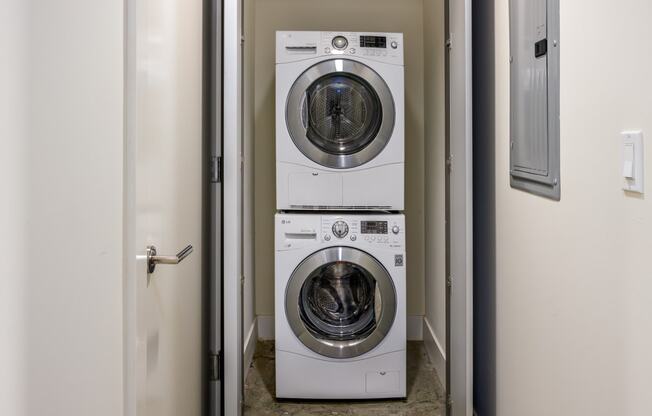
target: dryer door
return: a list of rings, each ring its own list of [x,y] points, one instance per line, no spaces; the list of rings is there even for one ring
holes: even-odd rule
[[[394,102],[389,88],[381,76],[369,67],[359,62],[346,59],[333,59],[318,63],[301,74],[290,90],[286,106],[286,122],[291,137],[297,147],[306,157],[325,167],[341,169],[356,167],[368,162],[378,155],[390,140],[394,128],[395,114]]]
[[[333,358],[350,358],[359,356],[373,349],[385,338],[392,326],[396,312],[396,292],[391,276],[381,263],[370,255],[358,249],[347,247],[330,247],[314,253],[305,259],[294,271],[287,286],[285,304],[287,319],[294,333],[304,345],[321,355]]]

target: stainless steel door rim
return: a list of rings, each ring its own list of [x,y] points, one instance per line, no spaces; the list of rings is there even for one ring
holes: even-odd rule
[[[300,263],[291,275],[286,289],[285,300],[286,317],[293,332],[304,345],[313,351],[321,355],[332,358],[354,358],[370,351],[379,344],[388,334],[394,322],[396,311],[396,291],[390,274],[380,262],[366,252],[350,247],[329,247],[313,253]],[[354,264],[364,269],[375,279],[378,292],[382,300],[380,312],[376,319],[376,324],[374,330],[363,337],[343,341],[316,337],[307,327],[302,320],[299,303],[302,288],[307,279],[314,271],[323,266],[335,262],[346,262]]]
[[[289,133],[297,148],[307,157],[322,166],[339,169],[353,168],[364,164],[376,157],[384,148],[391,138],[393,132],[395,120],[395,106],[391,91],[381,76],[365,64],[348,59],[330,59],[316,64],[309,68],[298,77],[290,90],[286,104],[286,122]],[[314,82],[329,74],[350,74],[365,81],[373,90],[373,94],[378,97],[382,111],[382,119],[380,127],[370,143],[356,153],[348,154],[337,154],[329,153],[318,147],[308,138],[306,126],[302,117],[304,103],[306,99],[306,92]]]

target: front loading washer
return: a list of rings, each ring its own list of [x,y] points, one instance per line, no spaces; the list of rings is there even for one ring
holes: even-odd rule
[[[282,213],[275,216],[275,310],[276,394],[277,398],[338,399],[400,398],[406,396],[406,311],[405,222],[403,214],[348,214]]]
[[[399,33],[323,32],[309,31],[297,32],[281,31],[276,33],[276,112],[277,210],[382,210],[401,211],[404,207],[404,89],[403,36]]]

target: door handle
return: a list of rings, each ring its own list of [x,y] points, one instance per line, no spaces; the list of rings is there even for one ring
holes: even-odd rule
[[[154,272],[157,264],[178,264],[194,251],[192,245],[187,246],[174,256],[157,255],[157,248],[153,245],[148,246],[146,251],[147,255],[147,263],[148,273],[150,274]]]

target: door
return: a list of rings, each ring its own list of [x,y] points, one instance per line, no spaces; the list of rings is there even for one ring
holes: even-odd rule
[[[128,364],[134,364],[126,381],[132,396],[127,399],[128,413],[139,416],[201,414],[205,397],[206,376],[204,371],[207,355],[204,343],[203,316],[206,288],[204,276],[206,268],[202,260],[205,250],[203,233],[205,186],[207,163],[203,148],[203,11],[202,0],[128,0],[127,5],[127,159],[126,163],[128,259],[135,258],[128,288],[127,336]]]
[[[285,309],[289,324],[297,338],[306,346],[317,353],[330,358],[352,358],[362,355],[376,347],[385,337],[391,328],[396,314],[396,292],[391,276],[382,264],[372,256],[363,251],[349,247],[329,247],[312,254],[299,264],[291,276],[287,285]]]
[[[330,59],[314,65],[301,74],[293,85],[288,95],[286,110],[287,128],[294,143],[303,154],[314,162],[326,167],[341,169],[357,167],[375,158],[384,148],[390,139],[394,128],[395,110],[393,98],[387,84],[374,70],[362,63],[347,59]]]
[[[448,161],[446,184],[446,227],[447,241],[446,260],[447,282],[447,330],[446,363],[447,367],[446,388],[448,394],[447,407],[449,416],[471,416],[473,412],[473,372],[472,349],[473,320],[472,311],[473,252],[472,143],[472,117],[471,0],[456,1],[446,0],[446,32],[447,36],[446,71],[446,150]]]

